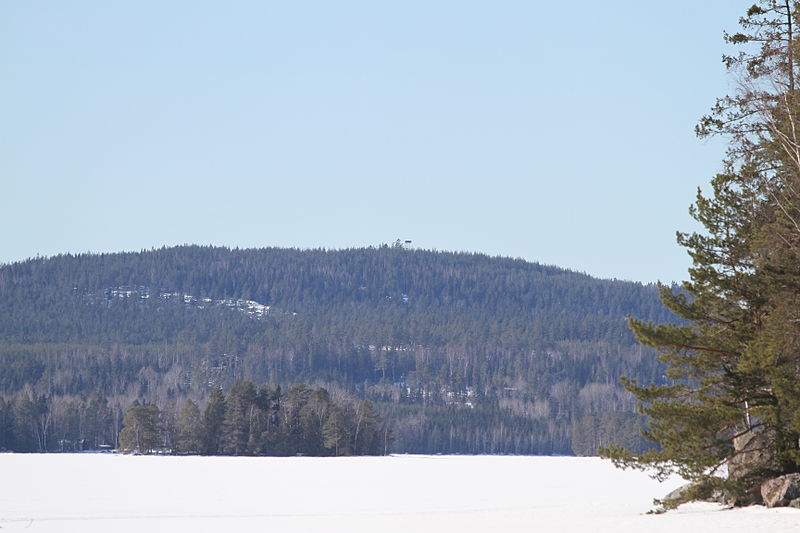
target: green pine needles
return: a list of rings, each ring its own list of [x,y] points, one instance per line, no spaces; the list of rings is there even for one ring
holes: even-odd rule
[[[699,136],[724,135],[729,141],[723,172],[712,178],[710,195],[699,193],[690,213],[706,228],[702,233],[678,234],[678,242],[687,249],[694,262],[681,292],[661,286],[661,298],[667,308],[685,320],[681,325],[661,325],[630,319],[629,326],[641,343],[656,348],[667,368],[667,382],[646,386],[623,378],[624,385],[640,401],[640,410],[651,420],[645,436],[660,447],[638,455],[615,446],[602,452],[619,466],[649,470],[659,479],[675,472],[694,482],[679,498],[664,503],[667,508],[688,501],[714,497],[739,506],[758,502],[760,485],[766,478],[800,470],[800,195],[800,96],[796,87],[798,44],[795,35],[800,13],[800,3],[792,1],[762,0],[740,19],[742,32],[725,36],[728,42],[745,49],[723,60],[740,85],[735,95],[721,98],[696,129]]]

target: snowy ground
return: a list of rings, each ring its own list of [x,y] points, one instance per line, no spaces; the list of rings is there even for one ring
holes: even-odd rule
[[[396,456],[381,458],[245,458],[155,457],[90,454],[32,455],[0,454],[0,527],[2,531],[57,532],[194,532],[474,532],[707,533],[776,533],[800,531],[800,510],[754,508],[727,510],[712,504],[696,504],[662,515],[646,515],[654,497],[660,497],[680,484],[678,480],[660,484],[640,473],[616,471],[609,463],[595,458],[464,456]]]

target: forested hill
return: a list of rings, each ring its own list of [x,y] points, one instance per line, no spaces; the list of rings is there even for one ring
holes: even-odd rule
[[[619,430],[628,441],[636,431],[632,400],[617,382],[621,373],[649,383],[660,380],[661,370],[626,329],[626,314],[663,323],[672,319],[659,302],[655,287],[629,282],[594,279],[587,275],[519,260],[472,254],[416,250],[395,246],[344,250],[248,249],[184,246],[136,253],[64,255],[0,266],[0,440],[3,434],[3,409],[18,414],[21,401],[42,397],[51,411],[50,440],[114,439],[111,429],[104,437],[82,435],[87,430],[68,420],[70,409],[80,411],[101,397],[111,413],[105,425],[118,426],[122,411],[134,401],[157,403],[166,412],[177,410],[189,397],[203,404],[213,388],[242,380],[286,386],[302,382],[325,388],[335,397],[372,399],[395,433],[394,451],[468,453],[588,453]]]

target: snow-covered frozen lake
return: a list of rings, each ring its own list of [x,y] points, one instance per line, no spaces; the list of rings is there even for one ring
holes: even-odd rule
[[[753,508],[726,511],[715,504],[694,504],[664,515],[646,515],[652,501],[681,484],[679,480],[659,484],[641,473],[615,470],[611,464],[596,458],[498,456],[407,456],[340,458],[149,457],[93,454],[30,455],[0,454],[0,527],[2,531],[57,532],[363,532],[536,532],[614,533],[800,532],[800,510]]]

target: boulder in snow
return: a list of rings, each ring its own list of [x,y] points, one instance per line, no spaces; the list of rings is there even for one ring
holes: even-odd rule
[[[697,483],[689,483],[678,488],[672,491],[662,498],[662,502],[666,504],[686,500],[690,491],[695,490],[701,485]],[[708,488],[700,493],[699,501],[703,501],[717,503],[725,503],[725,495],[719,490],[715,489],[709,490]],[[695,499],[699,493],[695,493]]]
[[[796,500],[800,499],[800,473],[793,473],[766,480],[761,486],[761,493],[764,503],[768,507],[779,507],[794,504]]]

